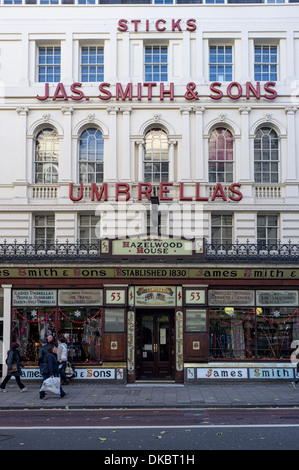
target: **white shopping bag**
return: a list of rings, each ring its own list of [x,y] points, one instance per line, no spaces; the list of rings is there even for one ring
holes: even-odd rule
[[[58,377],[50,377],[44,381],[41,387],[40,391],[51,392],[55,394],[60,394],[60,378]]]

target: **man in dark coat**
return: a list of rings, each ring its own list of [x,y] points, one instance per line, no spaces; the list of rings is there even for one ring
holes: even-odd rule
[[[43,370],[47,360],[48,346],[47,341],[48,340],[44,339],[42,340],[41,341],[41,347],[39,351],[38,357],[38,361],[41,375],[43,375]]]
[[[8,367],[8,372],[5,378],[2,382],[0,386],[0,392],[8,392],[5,388],[6,385],[13,375],[14,376],[19,387],[21,392],[27,391],[29,389],[21,382],[20,378],[22,374],[22,370],[20,369],[24,366],[21,363],[20,356],[18,351],[19,343],[13,342],[11,348],[8,352],[7,358],[6,362]]]
[[[48,345],[48,350],[46,358],[46,362],[43,368],[43,381],[51,377],[59,377],[59,373],[57,357],[55,353],[56,353],[56,348],[52,345]],[[40,399],[44,400],[48,398],[45,395],[45,391],[40,391]],[[60,397],[63,398],[66,394],[60,386]]]

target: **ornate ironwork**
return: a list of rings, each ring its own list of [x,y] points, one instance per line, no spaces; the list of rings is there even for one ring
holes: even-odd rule
[[[48,263],[53,262],[104,262],[99,258],[99,244],[82,243],[78,242],[72,243],[67,240],[64,244],[56,242],[52,244],[28,243],[25,239],[24,243],[15,242],[7,242],[5,239],[0,245],[0,261],[3,263],[10,263],[31,262],[35,263],[43,261]],[[299,244],[293,244],[290,239],[288,243],[266,244],[258,243],[254,244],[249,242],[228,244],[205,243],[205,253],[201,260],[186,261],[188,262],[205,263],[209,262],[226,263],[232,262],[241,263],[298,263],[299,259]],[[166,261],[170,263],[186,262],[185,259]],[[167,257],[157,257],[157,261],[165,261]]]

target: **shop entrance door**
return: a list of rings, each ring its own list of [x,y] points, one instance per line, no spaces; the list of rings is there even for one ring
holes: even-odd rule
[[[159,309],[161,310],[145,310],[137,312],[137,349],[136,378],[155,378],[162,379],[171,378],[173,374],[173,345],[174,323],[174,312],[167,310]]]

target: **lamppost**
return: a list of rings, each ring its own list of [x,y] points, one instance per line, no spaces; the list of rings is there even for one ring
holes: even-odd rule
[[[154,186],[153,194],[150,198],[151,206],[151,227],[150,234],[156,236],[160,235],[159,234],[159,221],[160,217],[159,210],[159,198],[156,194],[156,189]]]

